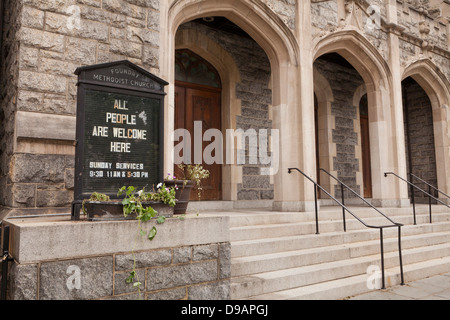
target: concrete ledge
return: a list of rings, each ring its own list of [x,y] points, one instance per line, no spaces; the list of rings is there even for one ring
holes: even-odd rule
[[[16,115],[16,130],[17,138],[30,138],[37,139],[58,140],[75,141],[76,123],[76,117],[46,114],[29,112],[18,111]]]
[[[54,207],[38,208],[13,208],[0,206],[0,221],[3,220],[15,218],[20,217],[34,217],[41,216],[46,217],[44,216],[59,215],[65,215],[70,216],[70,208],[59,207],[59,208]]]
[[[273,210],[275,211],[288,212],[303,212],[314,211],[315,209],[315,202],[313,201],[274,201],[273,204]],[[320,207],[320,203],[318,200],[317,206],[318,204],[318,210]]]
[[[98,256],[123,252],[138,251],[172,247],[197,245],[213,243],[230,242],[229,229],[229,217],[204,217],[188,216],[183,220],[176,218],[167,219],[165,223],[157,226],[158,233],[153,242],[138,235],[139,222],[135,221],[104,222],[71,221],[68,217],[55,218],[6,220],[3,224],[11,226],[11,254],[18,263],[23,264],[49,260],[68,259],[76,257]],[[142,225],[144,230],[150,230],[156,222],[150,222]]]
[[[412,204],[411,203],[409,199],[372,199],[372,204],[377,207],[381,207],[385,208],[388,207],[392,207],[401,208],[408,207]]]
[[[191,201],[189,202],[187,211],[193,213],[197,212],[214,211],[226,211],[236,209],[249,209],[272,208],[273,200],[247,200],[227,201]]]

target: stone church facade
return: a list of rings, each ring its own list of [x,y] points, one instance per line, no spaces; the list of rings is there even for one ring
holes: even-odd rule
[[[288,173],[288,168],[299,168],[334,194],[341,193],[336,183],[317,169],[324,168],[379,206],[407,206],[410,202],[406,183],[383,174],[391,171],[405,179],[410,171],[435,185],[446,194],[450,193],[450,1],[416,0],[226,0],[222,1],[200,0],[5,0],[2,8],[0,138],[0,216],[66,212],[73,201],[76,133],[77,77],[74,73],[78,67],[127,60],[169,82],[165,104],[165,150],[171,150],[174,143],[171,137],[186,101],[203,101],[215,93],[220,112],[215,113],[215,129],[265,132],[265,142],[254,146],[251,141],[242,147],[232,144],[233,154],[244,156],[244,163],[229,162],[218,165],[215,197],[208,200],[224,201],[238,205],[269,206],[282,211],[302,211],[313,209],[314,191],[309,181]],[[264,150],[273,160],[269,163],[260,157],[252,162],[252,150]],[[170,152],[166,152],[164,162],[165,172],[174,172],[174,162]],[[201,112],[197,121],[208,121]]]

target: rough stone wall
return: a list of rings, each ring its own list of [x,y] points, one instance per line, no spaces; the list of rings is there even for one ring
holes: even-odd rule
[[[356,29],[368,39],[386,61],[388,61],[390,49],[388,42],[388,31],[385,25],[386,19],[386,5],[384,1],[380,0],[352,1],[336,0],[313,0],[311,4],[312,38],[321,37],[339,30]],[[428,1],[421,1],[399,0],[397,4],[397,10],[398,26],[405,29],[401,31],[400,40],[400,48],[401,64],[405,67],[414,61],[429,55],[442,72],[450,79],[449,55],[441,50],[448,51],[448,34],[447,27],[448,21],[435,16]],[[368,28],[369,6],[375,6],[379,8],[380,18],[380,26],[373,28]],[[344,6],[344,3],[352,4],[351,11],[346,10],[351,7]]]
[[[229,243],[212,244],[159,249],[135,253],[137,277],[142,284],[140,297],[137,289],[125,281],[133,269],[133,252],[91,257],[74,258],[69,260],[45,261],[39,263],[21,264],[13,263],[10,269],[9,278],[8,294],[9,300],[135,300],[139,299],[150,300],[225,300],[229,299],[230,257],[230,247]],[[81,278],[79,288],[74,280],[68,279],[74,275],[77,269]]]
[[[330,33],[340,30],[351,29],[355,29],[364,34],[367,38],[386,60],[388,59],[389,51],[387,40],[387,34],[382,28],[378,27],[369,28],[369,15],[374,10],[368,8],[372,6],[378,9],[380,21],[386,17],[386,9],[383,0],[361,1],[325,0],[313,0],[311,4],[311,11],[312,31],[313,37],[322,37]]]
[[[328,80],[333,92],[334,100],[331,106],[331,116],[334,116],[335,122],[335,127],[332,133],[332,141],[328,142],[336,144],[336,155],[333,159],[333,166],[332,170],[337,172],[337,177],[356,192],[360,194],[361,186],[357,184],[357,179],[356,175],[360,170],[360,162],[356,155],[356,147],[358,144],[358,134],[355,130],[355,124],[358,112],[357,107],[353,105],[353,99],[356,89],[363,84],[363,81],[355,69],[326,60],[319,58],[314,65],[323,76]],[[336,185],[335,190],[335,197],[341,198],[341,191],[340,186]],[[354,197],[351,193],[346,192],[345,197]]]
[[[429,8],[424,4],[417,5],[405,1],[399,2],[398,9],[398,21],[399,25],[405,28],[404,32],[406,36],[413,37],[417,39],[425,39],[427,42],[446,50],[448,48],[446,26],[437,19],[433,18],[426,9]]]
[[[408,172],[412,173],[434,186],[437,186],[436,160],[432,108],[431,103],[425,91],[413,80],[405,80],[403,85],[404,89],[404,113],[405,125],[406,149]],[[419,201],[428,202],[428,200],[422,192],[415,190],[415,198]],[[415,184],[428,192],[428,187],[417,180],[413,179]]]
[[[322,31],[324,31],[336,28],[338,25],[338,9],[337,0],[332,1],[319,1],[311,3],[311,14],[312,30],[313,36],[318,35]]]
[[[19,49],[18,33],[20,25],[15,21],[18,21],[21,13],[21,6],[19,1],[8,0],[4,2],[5,13],[4,18],[3,41],[1,51],[1,67],[0,74],[1,78],[0,87],[0,185],[0,206],[8,206],[14,203],[12,192],[11,179],[9,175],[14,148],[14,128],[17,99],[17,93],[19,61],[18,53]]]
[[[297,0],[263,0],[261,1],[270,8],[279,15],[279,16],[290,29],[295,29],[296,17],[296,13],[295,9],[296,9]]]
[[[432,54],[432,60],[433,62],[438,68],[446,77],[449,82],[450,82],[450,53],[448,56],[444,56],[440,54]]]
[[[180,28],[194,28],[213,39],[232,55],[239,69],[241,76],[241,81],[235,89],[237,98],[241,100],[241,115],[237,116],[236,121],[236,130],[241,129],[245,132],[250,129],[254,129],[258,134],[260,130],[268,130],[269,135],[272,127],[272,122],[269,116],[269,109],[272,102],[272,91],[269,87],[271,76],[271,67],[267,56],[260,46],[252,39],[238,35],[219,31],[197,23],[187,23]],[[248,139],[245,148],[238,150],[241,156],[245,157],[245,165],[243,165],[243,183],[238,185],[238,200],[271,200],[274,196],[274,188],[270,181],[270,176],[265,175],[261,175],[261,168],[264,167],[257,158],[255,164],[249,164],[256,159],[248,157],[254,154],[254,145],[250,145]]]
[[[241,100],[242,109],[241,115],[237,117],[236,123],[237,129],[241,129],[245,132],[252,129],[258,133],[258,137],[261,137],[261,130],[267,130],[269,137],[272,126],[272,121],[269,116],[269,109],[272,102],[272,91],[269,87],[271,72],[270,63],[264,51],[254,42],[247,41],[242,51],[234,53],[235,58],[241,71],[241,76],[242,82],[236,87],[236,97]],[[259,150],[260,146],[255,147],[250,141],[247,141],[244,149],[245,163],[243,166],[243,183],[238,185],[238,200],[270,200],[274,198],[274,187],[270,181],[270,176],[266,175],[261,175],[261,168],[268,166],[261,163],[262,158],[254,159],[255,154],[259,154]],[[270,150],[267,144],[264,150]]]
[[[1,205],[14,208],[53,207],[64,207],[69,205],[73,198],[74,148],[72,148],[73,141],[61,141],[42,137],[38,139],[27,137],[17,137],[17,145],[14,151],[13,130],[15,112],[25,112],[30,115],[39,114],[73,117],[76,113],[77,79],[74,73],[77,67],[126,59],[155,73],[159,71],[159,0],[140,1],[126,0],[81,1],[73,0],[31,0],[25,1],[7,1],[13,4],[11,23],[4,32],[9,36],[6,42],[9,54],[7,58],[8,90],[2,106],[5,128],[2,137],[3,153],[1,157]],[[30,127],[45,125],[37,120]],[[69,130],[61,127],[62,131]]]
[[[398,13],[398,24],[405,28],[400,39],[400,55],[402,67],[405,67],[417,60],[429,57],[432,61],[447,78],[450,82],[450,56],[448,53],[449,47],[448,36],[448,20],[432,15],[432,11],[430,11],[429,1],[421,1],[420,3],[409,1],[398,1],[397,11]],[[450,5],[442,3],[441,6],[448,6]]]
[[[72,142],[44,138],[14,137],[14,126],[18,112],[74,117],[76,110],[76,77],[72,74],[77,66],[127,59],[155,73],[159,70],[159,37],[160,0],[20,0],[16,1],[6,0],[5,40],[2,53],[4,63],[2,73],[0,120],[0,206],[16,208],[65,207],[72,201],[74,162]],[[232,35],[223,35],[219,40],[232,54],[241,70],[242,83],[237,87],[237,93],[242,102],[242,113],[237,120],[239,128],[271,128],[269,113],[271,91],[268,84],[270,80],[270,65],[263,51],[252,41],[240,42]],[[450,61],[448,53],[448,33],[444,24],[433,18],[428,11],[430,1],[397,0],[398,24],[406,29],[400,36],[400,54],[402,67],[406,67],[415,60],[430,57],[450,82]],[[321,36],[342,27],[339,20],[347,13],[339,11],[340,0],[311,0],[311,17],[314,37]],[[273,189],[269,177],[260,175],[260,165],[243,167],[243,182],[239,189],[239,199],[269,199],[273,197]],[[380,6],[382,17],[385,18],[385,2],[381,0],[352,1],[359,7],[358,15],[349,20],[348,27],[355,28],[364,33],[386,60],[388,53],[385,30],[379,30],[369,33],[362,29],[367,17],[361,8],[373,4]],[[261,0],[262,4],[275,12],[292,30],[295,26],[297,0]],[[423,41],[430,43],[423,50]],[[30,127],[42,124],[30,123]]]

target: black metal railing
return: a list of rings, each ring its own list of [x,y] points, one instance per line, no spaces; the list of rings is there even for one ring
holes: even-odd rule
[[[414,225],[418,224],[417,223],[416,218],[416,203],[414,193],[414,189],[415,189],[421,192],[426,195],[429,199],[429,220],[431,224],[432,222],[432,208],[431,203],[432,199],[433,199],[439,203],[449,208],[450,208],[450,206],[445,203],[431,194],[431,191],[429,187],[429,189],[430,193],[422,189],[411,182],[407,180],[392,172],[387,172],[383,175],[386,177],[389,175],[392,175],[401,180],[405,182],[410,186],[411,190],[411,199],[413,206],[413,215]],[[433,187],[426,182],[419,178],[413,175],[415,177],[421,180],[436,190],[437,190],[435,187]],[[446,194],[438,190],[438,191],[444,195],[448,197]]]
[[[345,211],[352,215],[352,216],[367,228],[379,229],[380,233],[381,264],[382,278],[382,288],[380,289],[385,289],[385,277],[384,254],[384,246],[383,231],[385,228],[389,228],[398,227],[398,244],[399,258],[401,281],[401,285],[404,285],[404,278],[402,257],[401,242],[401,230],[402,224],[394,222],[388,218],[388,219],[392,224],[380,226],[376,226],[372,225],[366,223],[347,207],[342,203],[334,197],[326,190],[316,182],[298,168],[289,168],[287,173],[291,174],[294,169],[300,173],[312,183],[314,184],[315,211],[316,229],[316,234],[319,234],[319,223],[317,197],[317,189],[319,189],[329,197],[340,206],[344,209],[344,218],[345,216]],[[346,231],[346,227],[344,225],[344,231]]]
[[[6,300],[7,294],[8,269],[9,262],[13,260],[9,253],[9,245],[10,227],[6,225],[3,229],[0,221],[0,240],[3,234],[3,247],[1,259],[1,276],[2,274],[0,285],[0,300]],[[2,234],[2,229],[4,230]]]
[[[414,178],[420,181],[426,185],[428,186],[428,193],[431,194],[434,190],[434,194],[438,193],[438,195],[437,199],[439,196],[439,194],[447,198],[448,199],[450,199],[450,196],[441,191],[434,186],[417,176],[412,173],[409,173],[409,174],[411,178],[411,182],[413,181],[413,177]],[[432,216],[431,212],[432,208],[432,197],[428,197],[429,201],[428,201],[430,217],[430,223],[432,223]],[[449,204],[450,202],[450,201],[448,202]]]
[[[374,210],[379,214],[385,218],[394,225],[398,225],[398,223],[394,221],[377,208],[374,206],[363,197],[356,192],[339,179],[324,169],[321,168],[320,170],[336,181],[338,182],[341,187],[341,200],[342,204],[345,204],[345,200],[344,193],[345,189],[349,191],[363,202]],[[343,207],[343,216],[345,220],[345,210]]]

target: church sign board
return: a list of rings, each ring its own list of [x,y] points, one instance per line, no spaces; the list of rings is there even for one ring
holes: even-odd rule
[[[78,77],[77,126],[77,138],[75,173],[75,199],[72,209],[72,217],[79,218],[80,203],[94,192],[107,194],[112,198],[116,198],[118,190],[123,186],[133,186],[140,189],[145,188],[149,190],[163,180],[164,134],[164,88],[168,83],[126,60],[116,62],[78,68],[75,73]]]

